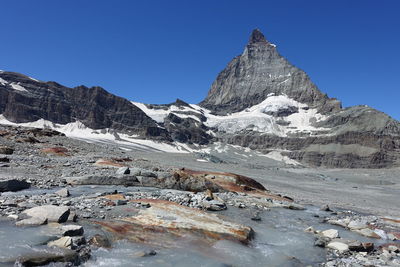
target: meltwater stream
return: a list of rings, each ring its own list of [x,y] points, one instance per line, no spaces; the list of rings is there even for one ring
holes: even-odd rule
[[[229,220],[252,227],[255,232],[255,236],[248,246],[228,241],[219,241],[208,247],[183,240],[176,240],[183,245],[178,248],[165,248],[153,247],[124,240],[120,240],[113,243],[112,248],[108,249],[102,248],[92,249],[92,257],[84,266],[187,266],[305,266],[310,265],[315,266],[325,261],[326,253],[325,249],[314,246],[314,235],[303,231],[312,225],[316,230],[338,229],[341,237],[366,242],[377,242],[339,227],[322,223],[320,219],[330,214],[308,205],[305,211],[280,208],[273,208],[260,213],[261,221],[250,220],[255,210],[247,209],[241,209],[229,206],[227,210],[218,212],[221,216],[225,216]],[[44,245],[48,241],[55,238],[48,230],[48,226],[32,227],[15,227],[13,221],[7,220],[0,220],[0,262],[37,251],[44,251],[51,250]],[[135,188],[121,188],[113,186],[81,186],[70,189],[72,196],[91,194],[118,189],[124,191],[135,190]],[[81,221],[85,230],[85,235],[87,239],[97,233],[110,234],[86,221]],[[137,254],[147,250],[155,250],[158,254],[148,257],[141,257]],[[35,193],[44,194],[43,190],[39,190]],[[34,189],[25,193],[34,194]]]

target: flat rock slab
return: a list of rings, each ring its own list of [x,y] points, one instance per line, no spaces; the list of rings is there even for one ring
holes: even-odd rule
[[[73,185],[117,185],[132,186],[139,185],[138,179],[134,176],[129,176],[127,175],[122,177],[110,176],[106,176],[86,175],[88,176],[70,177],[65,178],[67,183]]]
[[[180,247],[184,246],[184,242],[181,244],[180,238],[195,240],[197,242],[208,244],[212,244],[218,240],[231,240],[246,243],[252,238],[253,230],[249,227],[239,224],[231,222],[228,219],[196,209],[186,207],[170,201],[146,199],[132,201],[151,204],[149,208],[139,210],[137,215],[120,219],[115,221],[99,221],[95,222],[114,234],[116,239],[127,239],[131,241],[164,247]]]
[[[32,226],[43,225],[47,223],[47,218],[43,217],[32,217],[30,218],[24,219],[16,222],[16,226]]]
[[[13,258],[7,259],[1,262],[0,263],[13,264],[17,262],[23,266],[40,266],[48,264],[54,262],[75,262],[78,258],[78,253],[72,250],[68,249],[61,249],[53,250],[55,249],[44,250],[34,251],[30,253],[24,255],[17,258]],[[19,266],[18,264],[14,266]],[[5,265],[8,266],[10,265]]]
[[[9,179],[11,180],[0,181],[0,192],[5,192],[10,191],[14,192],[30,188],[30,186],[31,184],[23,180]]]
[[[32,218],[40,218],[47,219],[48,222],[59,222],[59,223],[67,221],[68,217],[69,217],[70,211],[69,207],[63,206],[47,205],[43,205],[45,206],[40,206],[28,209],[22,212],[22,214]]]

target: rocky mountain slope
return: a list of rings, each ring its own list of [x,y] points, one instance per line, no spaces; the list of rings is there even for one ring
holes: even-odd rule
[[[258,151],[270,157],[312,166],[355,168],[379,168],[400,166],[400,123],[383,113],[366,106],[342,108],[340,101],[329,97],[318,89],[305,72],[294,66],[278,53],[276,45],[269,42],[259,30],[254,30],[242,54],[234,58],[218,76],[212,85],[206,98],[199,105],[189,104],[178,99],[175,103],[163,105],[152,105],[132,102],[113,95],[98,87],[88,88],[83,86],[68,88],[53,82],[41,82],[23,75],[9,72],[0,72],[0,111],[2,123],[39,127],[49,127],[81,139],[95,139],[102,142],[115,142],[120,146],[147,149],[151,146],[155,151],[176,152],[192,152],[211,153],[215,147],[233,145]],[[152,143],[148,139],[160,141],[166,144]]]
[[[0,113],[12,122],[21,123],[36,121],[42,119],[50,121],[54,123],[63,124],[79,121],[90,128],[97,129],[109,128],[120,131],[147,136],[157,137],[158,136],[167,137],[167,133],[156,125],[157,124],[138,108],[125,99],[111,94],[100,87],[96,87],[88,88],[84,86],[80,86],[73,88],[68,88],[55,82],[42,82],[32,78],[17,73],[7,72],[0,72]]]

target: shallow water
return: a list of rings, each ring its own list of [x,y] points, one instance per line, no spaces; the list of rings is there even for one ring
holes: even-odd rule
[[[308,227],[313,226],[316,230],[337,229],[342,238],[378,243],[376,239],[372,240],[346,230],[340,227],[321,223],[321,218],[330,214],[312,206],[307,206],[307,210],[302,211],[279,208],[264,211],[260,214],[262,221],[254,221],[250,220],[255,210],[230,207],[226,210],[218,213],[230,220],[252,227],[255,232],[255,236],[248,246],[228,241],[220,241],[210,246],[195,244],[189,240],[177,240],[181,247],[168,249],[148,246],[141,244],[137,244],[122,240],[113,243],[112,249],[92,249],[92,258],[85,266],[196,266],[290,266],[317,265],[325,260],[326,253],[325,249],[314,246],[314,235],[303,231]],[[48,241],[55,238],[47,226],[33,227],[15,227],[13,222],[2,220],[0,224],[0,262],[10,258],[14,258],[33,251],[47,249],[43,245]],[[96,194],[115,190],[129,192],[138,190],[143,191],[151,191],[157,189],[147,188],[130,188],[110,186],[81,186],[70,188],[71,196]],[[85,234],[87,238],[99,232],[108,234],[100,228],[86,222],[82,221],[85,229]],[[21,194],[40,194],[52,192],[56,190],[37,190],[32,189],[19,192]],[[147,257],[141,257],[135,254],[151,249],[155,249],[158,255]]]

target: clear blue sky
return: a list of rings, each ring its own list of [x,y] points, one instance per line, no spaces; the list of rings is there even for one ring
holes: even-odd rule
[[[71,87],[83,84],[89,86],[98,85],[113,93],[135,101],[150,103],[168,103],[180,98],[191,103],[200,102],[205,96],[212,82],[218,74],[233,57],[241,53],[253,28],[260,28],[269,40],[278,45],[279,52],[297,66],[305,70],[322,91],[343,101],[344,106],[367,104],[400,120],[400,18],[400,0],[333,0],[329,1],[313,0],[247,1],[221,0],[182,1],[168,0],[130,0],[66,0],[62,1],[48,0],[2,0],[0,22],[0,69],[23,73],[41,80],[53,80]]]

